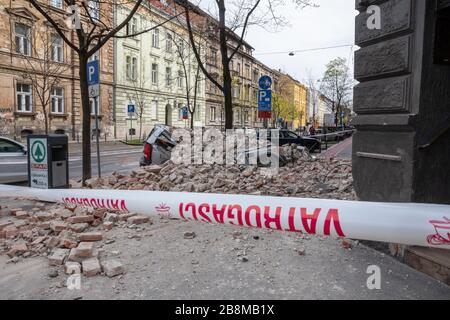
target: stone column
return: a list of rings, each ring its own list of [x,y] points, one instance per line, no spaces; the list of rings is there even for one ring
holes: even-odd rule
[[[358,196],[361,200],[376,201],[450,203],[450,49],[449,44],[450,0],[391,0],[387,1],[373,0],[356,0],[356,9],[360,12],[356,19],[356,44],[362,48],[355,53],[355,77],[359,82],[354,91],[354,111],[358,114],[352,123],[357,129],[353,139],[353,171],[355,187]],[[366,23],[371,14],[366,13],[370,5],[377,5],[380,9],[381,29],[370,29]]]

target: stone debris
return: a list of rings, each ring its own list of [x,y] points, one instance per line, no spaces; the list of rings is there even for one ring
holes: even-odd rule
[[[80,258],[82,258],[91,257],[93,253],[94,247],[94,246],[93,242],[81,242],[75,250],[75,255]]]
[[[78,236],[78,240],[81,241],[91,242],[92,241],[101,241],[103,238],[103,234],[100,232],[86,232],[84,233],[80,233]]]
[[[196,236],[195,232],[188,232],[184,233],[184,239],[194,239]]]
[[[89,277],[94,276],[100,273],[101,271],[101,267],[99,262],[97,258],[93,257],[82,261],[82,271],[84,276]]]
[[[89,188],[131,190],[177,191],[190,192],[249,194],[262,196],[269,195],[292,197],[325,198],[348,200],[355,200],[356,196],[353,190],[352,169],[350,161],[309,157],[302,154],[297,147],[287,146],[282,148],[283,155],[292,162],[279,168],[277,174],[267,174],[267,170],[255,166],[206,164],[200,165],[186,165],[169,162],[162,166],[152,165],[134,170],[129,175],[115,172],[108,177],[90,179],[87,183]],[[77,272],[90,276],[100,274],[102,269],[105,276],[112,277],[124,273],[124,268],[118,260],[105,259],[103,245],[114,242],[105,238],[105,234],[110,234],[114,228],[127,228],[131,233],[126,236],[137,241],[152,234],[138,234],[144,229],[143,224],[152,223],[149,217],[132,213],[124,213],[107,209],[96,209],[73,205],[52,204],[36,202],[32,208],[10,208],[3,206],[0,210],[0,252],[6,253],[9,258],[8,263],[16,263],[27,257],[46,256],[50,264],[64,269],[64,273]],[[245,236],[237,230],[233,235],[235,242],[241,242],[249,239],[260,240],[259,236]],[[186,239],[194,239],[197,235],[193,232],[185,232],[182,236]],[[354,243],[344,240],[341,247],[350,249]],[[106,252],[106,257],[120,255],[118,251]],[[243,262],[249,261],[245,253],[237,259]],[[306,254],[303,248],[295,251],[300,255]],[[306,234],[303,239],[310,239]]]
[[[111,260],[106,260],[101,262],[101,266],[102,268],[104,273],[109,277],[113,277],[124,273],[124,269],[121,262],[117,260],[113,259],[109,259]]]
[[[65,273],[70,275],[71,274],[81,274],[81,264],[77,262],[76,262],[69,261],[65,263],[64,269]]]
[[[49,264],[55,266],[59,265],[63,265],[65,260],[69,253],[69,250],[67,249],[57,249],[48,257],[49,261]]]
[[[127,222],[134,225],[146,223],[150,221],[149,217],[145,216],[135,216],[128,218]]]

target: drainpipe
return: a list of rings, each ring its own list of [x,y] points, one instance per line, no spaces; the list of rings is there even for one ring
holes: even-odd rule
[[[113,39],[113,91],[112,104],[113,114],[112,119],[113,117],[113,123],[114,139],[117,139],[116,122],[116,92],[117,90],[116,85],[117,81],[116,77],[117,71],[117,59],[116,61],[117,53],[117,40],[114,36]],[[117,7],[116,0],[114,0],[113,5],[113,25],[116,26],[117,24]]]

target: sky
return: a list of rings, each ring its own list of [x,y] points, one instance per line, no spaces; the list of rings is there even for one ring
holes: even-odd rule
[[[352,46],[354,42],[354,19],[357,13],[354,0],[313,0],[319,7],[314,8],[308,7],[303,9],[295,7],[290,0],[284,0],[285,4],[282,8],[278,8],[277,12],[286,18],[289,25],[277,32],[269,32],[257,26],[251,26],[245,39],[254,47],[254,56],[272,69],[279,69],[290,74],[303,83],[308,83],[309,73],[314,80],[321,79],[325,70],[325,65],[331,60],[339,56],[347,59],[352,73],[353,71],[353,57],[354,51],[357,47]],[[341,45],[351,45],[346,47],[297,53],[293,56],[289,56],[289,51],[337,46]],[[274,52],[286,52],[278,54],[270,54]],[[210,3],[210,0],[203,0]]]

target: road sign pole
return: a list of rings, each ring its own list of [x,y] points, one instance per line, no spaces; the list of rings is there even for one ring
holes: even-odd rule
[[[97,155],[97,159],[98,175],[101,179],[101,169],[100,156],[99,137],[99,132],[98,117],[99,98],[100,97],[97,97],[98,101],[94,101],[95,116],[96,130],[96,142],[97,146],[96,147]]]

